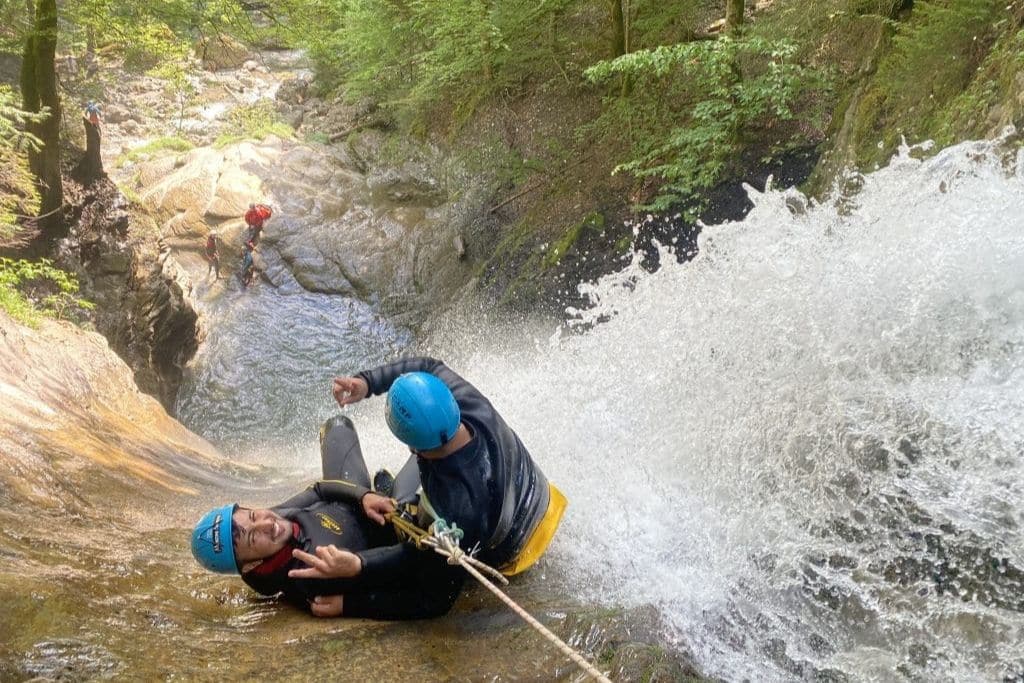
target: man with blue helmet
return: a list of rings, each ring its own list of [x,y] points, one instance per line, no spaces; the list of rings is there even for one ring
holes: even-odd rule
[[[442,362],[431,358],[408,358],[333,381],[333,394],[342,407],[372,395],[387,393],[385,417],[392,432],[415,454],[423,491],[420,502],[449,523],[455,523],[464,533],[462,545],[466,550],[479,546],[478,558],[508,575],[520,573],[536,562],[551,541],[566,506],[566,499],[554,485],[550,484],[514,431],[508,426],[486,397]],[[294,577],[352,577],[376,567],[371,563],[356,561],[354,553],[341,552],[334,556],[309,562],[310,568],[291,572]],[[409,547],[398,546],[372,550],[372,561],[395,561],[391,555],[409,555]],[[367,499],[363,504],[380,516],[393,508],[388,500]]]
[[[391,552],[392,562],[376,562],[377,569],[364,572],[357,578],[325,578],[289,576],[290,571],[306,567],[308,562],[332,558],[343,552],[361,563],[361,557],[379,547],[391,547],[400,542],[393,529],[373,524],[362,508],[379,499],[390,500],[370,491],[370,483],[354,427],[348,417],[338,416],[328,421],[320,432],[324,479],[288,500],[270,509],[252,509],[230,504],[215,508],[202,517],[192,532],[192,552],[198,562],[211,571],[240,575],[251,588],[264,595],[283,594],[290,602],[307,607],[316,616],[339,616],[384,619],[412,619],[436,616],[447,611],[461,588],[461,579],[436,555],[418,552],[404,556]],[[394,494],[400,503],[413,501],[419,484],[415,466],[403,468],[394,482]]]

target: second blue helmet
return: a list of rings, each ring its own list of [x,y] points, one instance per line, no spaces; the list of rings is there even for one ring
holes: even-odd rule
[[[393,434],[401,441],[417,451],[425,451],[440,447],[454,436],[460,424],[461,415],[459,407],[449,388],[436,376],[423,372],[414,372],[401,375],[392,385],[387,395],[386,410],[386,421]]]

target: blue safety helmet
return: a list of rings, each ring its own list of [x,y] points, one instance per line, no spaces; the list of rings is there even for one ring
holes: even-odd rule
[[[449,388],[437,376],[424,372],[414,372],[401,375],[392,385],[387,395],[386,410],[386,422],[395,436],[414,450],[423,451],[437,448],[453,438],[459,426],[461,414],[457,403]]]
[[[239,574],[234,551],[232,529],[232,517],[237,505],[228,504],[212,510],[205,514],[194,527],[191,539],[191,549],[196,560],[207,569],[218,573],[231,574]]]

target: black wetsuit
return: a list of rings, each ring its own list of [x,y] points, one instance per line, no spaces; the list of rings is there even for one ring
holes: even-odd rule
[[[352,423],[343,417],[328,421],[322,443],[324,475],[333,479],[315,483],[306,490],[271,509],[298,526],[291,542],[280,554],[265,561],[263,566],[242,575],[243,581],[263,595],[283,594],[289,601],[305,608],[315,596],[344,595],[342,616],[381,619],[413,619],[437,616],[446,612],[458,594],[462,578],[454,574],[440,555],[417,550],[409,544],[399,544],[392,527],[375,525],[362,514],[360,499],[368,489],[369,480]],[[365,568],[358,577],[345,579],[299,579],[287,577],[290,569],[307,567],[301,560],[289,557],[291,549],[296,547],[314,555],[317,547],[331,544],[356,553],[378,546],[407,547],[409,554],[394,552],[391,564],[380,563],[377,570]]]
[[[404,373],[421,371],[430,373],[441,379],[453,393],[461,412],[461,421],[471,430],[471,442],[441,460],[417,459],[423,490],[436,513],[450,523],[456,523],[464,532],[461,548],[468,550],[479,544],[478,559],[499,569],[518,555],[547,511],[550,495],[547,480],[515,433],[479,391],[440,361],[429,358],[410,358],[358,373],[368,384],[370,396],[386,393],[397,378]],[[365,567],[374,567],[375,563],[393,561],[386,547],[361,552]]]

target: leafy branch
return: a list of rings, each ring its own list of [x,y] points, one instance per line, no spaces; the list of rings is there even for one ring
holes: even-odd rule
[[[700,193],[721,181],[749,135],[766,122],[774,124],[795,119],[794,105],[803,91],[818,80],[795,60],[797,47],[793,42],[767,40],[759,37],[736,39],[725,36],[715,41],[689,42],[640,50],[594,65],[585,71],[585,76],[594,83],[610,82],[616,76],[628,77],[635,85],[629,96],[634,106],[606,108],[613,117],[629,116],[633,136],[630,159],[618,165],[614,172],[628,172],[639,178],[652,178],[662,182],[657,195],[642,208],[663,210],[681,202],[696,200]],[[661,99],[651,95],[657,90],[668,90]],[[605,123],[614,130],[614,121]],[[635,117],[638,109],[648,108]],[[638,129],[634,122],[643,122]]]
[[[32,260],[0,258],[0,307],[17,320],[28,325],[36,325],[43,316],[58,319],[77,319],[77,314],[95,308],[95,304],[79,297],[79,284],[74,275],[55,267],[49,259]]]

